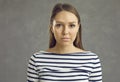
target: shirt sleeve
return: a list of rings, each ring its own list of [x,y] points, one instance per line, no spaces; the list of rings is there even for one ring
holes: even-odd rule
[[[32,57],[31,55],[31,59],[30,57],[27,70],[27,82],[39,82],[39,75],[37,71],[36,60],[36,58],[34,54]]]
[[[100,60],[98,57],[97,55],[95,59],[94,57],[92,61],[93,61],[93,68],[91,73],[90,74],[89,82],[102,82],[102,70]]]

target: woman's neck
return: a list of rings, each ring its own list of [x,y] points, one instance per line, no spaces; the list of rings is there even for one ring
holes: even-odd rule
[[[57,45],[56,43],[55,47],[52,48],[46,51],[50,52],[62,54],[67,53],[77,52],[84,51],[80,49],[75,47],[74,45]]]

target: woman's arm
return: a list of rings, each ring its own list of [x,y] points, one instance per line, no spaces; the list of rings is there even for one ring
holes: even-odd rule
[[[39,75],[37,71],[36,64],[36,59],[34,54],[32,57],[31,55],[31,57],[28,64],[27,73],[27,82],[39,82]]]
[[[93,68],[91,73],[90,74],[89,82],[102,82],[102,70],[100,60],[97,55],[96,57],[93,61]]]

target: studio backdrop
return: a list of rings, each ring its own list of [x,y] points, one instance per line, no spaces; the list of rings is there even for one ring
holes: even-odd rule
[[[86,50],[89,50],[95,52],[99,57],[101,61],[102,66],[103,78],[103,82],[120,82],[120,70],[119,72],[120,66],[120,31],[120,0],[0,0],[0,82],[26,82],[26,74],[28,61],[31,56],[32,55],[36,52],[42,50],[44,50],[48,48],[49,36],[49,30],[48,32],[49,25],[49,21],[53,6],[57,3],[61,2],[62,3],[68,3],[74,6],[78,11],[81,17],[82,33],[82,39],[83,45]]]

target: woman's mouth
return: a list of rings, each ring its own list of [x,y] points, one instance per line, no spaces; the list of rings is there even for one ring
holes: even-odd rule
[[[70,39],[71,38],[62,38],[63,41],[68,42]]]

